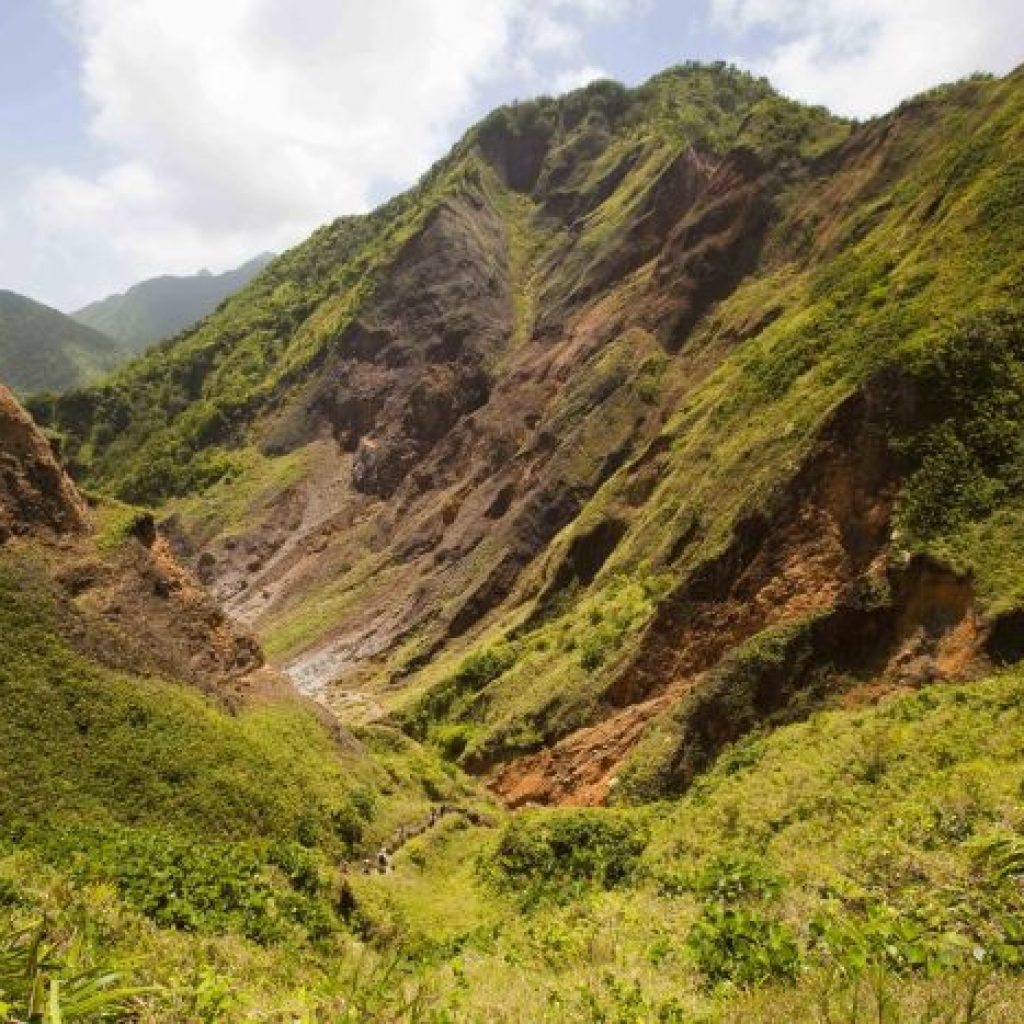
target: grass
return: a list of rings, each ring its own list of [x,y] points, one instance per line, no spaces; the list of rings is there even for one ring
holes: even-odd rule
[[[452,935],[444,880],[452,878],[467,926],[454,961],[432,977],[457,1020],[666,1019],[719,1021],[860,1020],[1013,1021],[1020,996],[1020,889],[988,851],[1023,848],[1022,671],[1018,669],[975,684],[927,688],[857,711],[822,711],[805,723],[750,737],[733,746],[681,801],[625,813],[639,831],[643,855],[623,886],[594,884],[599,875],[560,863],[558,849],[572,856],[601,849],[592,842],[562,844],[549,829],[586,827],[576,812],[535,812],[492,840],[484,832],[475,843],[484,871],[471,877],[451,859],[451,846],[426,844],[416,857],[414,879],[388,887],[387,915],[424,956],[430,937],[450,954]],[[497,933],[485,928],[496,899],[513,901]],[[534,863],[544,884],[524,904]],[[507,897],[490,882],[495,872],[508,883]],[[593,812],[596,822],[612,821],[608,812]]]
[[[76,1019],[76,998],[92,992],[99,1010],[104,989],[112,1004],[154,1007],[162,1019],[180,1019],[190,1001],[201,1019],[219,1020],[235,1006],[238,975],[253,966],[249,983],[267,1004],[298,997],[289,987],[325,983],[329,958],[352,941],[336,906],[340,859],[354,859],[388,837],[397,824],[424,818],[438,800],[483,805],[456,772],[393,731],[378,729],[340,745],[310,704],[287,696],[267,696],[229,712],[219,701],[173,681],[120,671],[75,648],[80,626],[59,603],[50,578],[60,554],[19,542],[0,552],[0,635],[5,639],[0,671],[0,778],[0,957],[12,960],[10,979],[0,970],[0,1002],[16,1013],[35,986],[64,1000],[65,1019]],[[101,509],[97,554],[120,547],[136,510],[109,504]],[[49,951],[36,971],[28,948],[42,942]],[[98,984],[111,971],[125,982]]]
[[[597,592],[574,601],[571,595],[563,595],[562,606],[532,628],[517,632],[514,638],[476,648],[420,697],[414,692],[399,713],[404,724],[462,763],[469,764],[538,748],[581,724],[637,638],[638,626],[648,619],[665,581],[641,573],[634,577],[616,576]],[[559,687],[552,687],[549,680],[558,673]]]
[[[934,542],[933,547],[939,556],[962,571],[971,571],[980,595],[992,612],[997,613],[1024,606],[1024,579],[1015,560],[1007,557],[1007,553],[1024,550],[1024,509],[1017,504],[994,511],[980,521],[969,523],[952,535],[943,537]]]
[[[0,673],[5,714],[1,725],[4,788],[0,800],[0,814],[9,827],[39,827],[52,815],[54,820],[138,825],[165,824],[208,837],[293,836],[303,827],[331,846],[332,815],[345,811],[350,775],[332,740],[309,708],[295,701],[274,702],[232,717],[197,692],[161,679],[136,677],[106,668],[78,654],[61,638],[46,588],[36,569],[5,562],[0,569],[0,613],[6,650]],[[267,778],[276,780],[272,790],[264,785]]]
[[[283,493],[304,479],[310,472],[316,460],[316,447],[308,446],[286,454],[273,457],[264,455],[255,449],[245,449],[231,473],[215,483],[201,495],[177,499],[164,506],[166,512],[180,517],[183,526],[195,544],[207,544],[212,537],[227,538],[258,529]]]
[[[380,577],[387,578],[389,570],[380,568],[380,558],[369,557],[349,571],[342,571],[336,576],[309,588],[292,600],[273,610],[271,618],[261,624],[262,639],[268,656],[282,662],[300,652],[328,634],[333,624],[344,611],[356,605],[365,595],[368,577],[376,568]]]
[[[1019,883],[1024,866],[1024,669],[1014,669],[973,684],[929,687],[856,710],[835,710],[737,742],[676,802],[613,811],[537,810],[507,821],[450,768],[393,728],[366,729],[359,752],[343,756],[303,705],[258,705],[231,717],[199,695],[166,682],[129,677],[89,662],[62,641],[34,567],[8,550],[0,580],[0,616],[9,645],[4,668],[4,832],[0,842],[0,949],[43,920],[54,955],[47,977],[63,981],[117,972],[132,1007],[157,1019],[236,1020],[256,1011],[271,1019],[474,1021],[592,1020],[821,1021],[926,1019],[1009,1024],[1022,993],[1024,914]],[[482,825],[454,815],[403,847],[390,876],[338,875],[337,857],[357,858],[441,801],[479,809]],[[466,659],[461,677],[484,690],[515,668],[510,649]],[[336,896],[344,879],[353,901],[343,914]],[[643,592],[620,580],[621,602]]]
[[[359,914],[359,925],[368,935],[382,937],[428,962],[457,952],[465,945],[500,931],[504,916],[504,907],[477,885],[476,868],[479,851],[493,841],[492,830],[472,827],[462,817],[450,817],[422,836],[410,841],[395,858],[396,870],[393,876],[357,876],[352,883]]]
[[[738,742],[680,801],[621,811],[533,810],[495,831],[455,827],[410,846],[392,879],[369,879],[358,887],[376,933],[409,944],[409,954],[428,967],[421,980],[453,1020],[902,1021],[1011,1022],[1022,994],[1022,903],[1018,880],[1024,853],[1021,788],[1024,783],[1024,671],[1015,670],[966,686],[936,686],[854,711],[836,710]]]

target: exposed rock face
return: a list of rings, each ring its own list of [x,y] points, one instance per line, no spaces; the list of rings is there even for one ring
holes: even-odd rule
[[[525,263],[510,232],[530,229],[509,224],[508,213],[496,208],[493,192],[472,176],[442,204],[377,281],[373,298],[335,341],[310,386],[283,417],[267,444],[277,451],[285,434],[288,449],[328,432],[348,458],[338,470],[349,477],[351,490],[329,518],[316,517],[316,538],[284,538],[249,578],[242,593],[224,590],[237,614],[258,619],[270,603],[306,588],[315,557],[317,576],[330,564],[351,563],[357,552],[338,558],[341,525],[369,512],[359,494],[389,502],[372,507],[374,541],[399,552],[402,562],[385,591],[367,593],[350,628],[339,622],[339,646],[347,649],[371,620],[382,633],[381,649],[431,622],[432,650],[466,633],[513,592],[524,570],[636,447],[660,426],[660,410],[636,398],[642,361],[661,357],[658,335],[679,334],[680,309],[698,312],[748,270],[771,206],[760,197],[757,160],[732,160],[725,166],[685,145],[648,184],[618,241],[589,260],[586,243],[551,220],[555,248]],[[640,294],[628,321],[605,314],[601,298],[639,268],[665,258],[671,245],[674,263],[690,268],[679,282]],[[482,150],[513,187],[530,193],[528,217],[544,207],[557,176],[504,165],[510,149]],[[205,555],[212,580],[235,578],[243,555],[216,547]],[[612,179],[571,211],[577,221],[607,197]],[[607,360],[608,344],[621,336],[619,357]],[[563,272],[562,262],[584,268],[579,278]],[[303,501],[313,503],[319,484],[310,482]],[[540,296],[544,312],[529,317]],[[243,539],[247,553],[260,545]],[[517,333],[524,343],[510,351]]]
[[[0,544],[12,535],[45,529],[63,533],[81,530],[85,524],[84,505],[77,491],[57,461],[49,443],[7,388],[0,382]]]
[[[440,206],[423,231],[410,241],[379,286],[379,295],[337,341],[337,354],[327,363],[307,403],[308,415],[325,418],[343,450],[355,452],[351,480],[358,491],[380,497],[393,495],[407,475],[461,419],[487,402],[491,383],[486,366],[511,331],[508,272],[500,220],[480,190],[469,188],[465,194]]]
[[[970,579],[903,563],[897,515],[911,469],[905,443],[925,415],[911,368],[966,310],[1003,305],[1020,290],[1004,211],[1012,205],[1021,77],[1003,87],[974,82],[906,104],[890,116],[857,127],[781,99],[767,85],[723,68],[678,68],[633,92],[604,82],[562,99],[514,106],[489,117],[413,190],[368,218],[339,221],[275,264],[274,288],[255,293],[245,315],[220,314],[145,370],[156,400],[169,391],[167,429],[121,394],[64,403],[75,429],[113,401],[146,452],[182,451],[205,482],[213,445],[250,447],[294,462],[261,464],[248,496],[245,468],[216,498],[241,513],[225,529],[179,510],[174,539],[233,614],[270,638],[275,654],[307,691],[397,705],[404,685],[442,693],[422,714],[465,731],[460,763],[488,774],[508,800],[601,801],[652,724],[692,701],[694,714],[676,723],[679,742],[710,751],[740,735],[758,715],[785,715],[828,694],[968,675],[979,661],[1017,657],[1019,617],[985,623]],[[767,670],[734,694],[730,658],[762,633],[800,627],[807,645],[782,674]],[[443,694],[463,654],[493,643],[516,648],[517,665],[472,693]],[[118,481],[117,445],[92,428],[100,479]],[[877,584],[892,589],[882,606],[865,609],[850,597]],[[682,752],[666,774],[683,786],[700,761]],[[635,617],[614,598],[625,585],[644,591]],[[584,660],[576,643],[591,633],[609,649]],[[843,646],[872,648],[872,663],[844,660]],[[949,276],[933,254],[959,263]],[[173,364],[178,391],[160,377]]]
[[[68,633],[74,643],[100,660],[134,671],[152,671],[225,694],[264,663],[256,638],[231,622],[189,571],[177,561],[149,515],[140,518],[117,556],[98,556],[89,534],[88,513],[82,498],[56,458],[47,440],[6,388],[0,385],[0,543],[18,535],[45,543],[56,537],[66,538],[58,550],[51,553]]]
[[[116,657],[117,662],[137,672],[142,667],[168,677],[189,682],[222,696],[246,690],[245,680],[265,663],[262,652],[253,634],[230,620],[189,569],[180,564],[148,516],[136,525],[133,538],[126,543],[112,568],[87,558],[74,566],[69,582],[77,603],[98,613],[116,641],[113,648],[95,647],[92,652],[101,661]]]
[[[773,213],[773,194],[779,186],[778,178],[756,155],[745,150],[738,150],[716,167],[705,188],[685,206],[685,216],[672,225],[657,258],[651,289],[656,307],[664,306],[664,337],[669,347],[678,348],[683,344],[695,325],[712,304],[728,295],[757,264],[761,246]]]

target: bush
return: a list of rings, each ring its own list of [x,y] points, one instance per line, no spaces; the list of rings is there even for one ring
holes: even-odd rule
[[[687,944],[701,970],[711,983],[727,981],[742,984],[757,984],[780,979],[793,980],[802,968],[801,952],[794,933],[788,925],[741,907],[713,905],[706,908],[692,927],[687,940]]]
[[[460,663],[453,676],[454,683],[460,691],[470,690],[475,691],[482,689],[501,676],[515,664],[516,654],[514,648],[507,644],[500,644],[495,646],[474,651]]]
[[[781,880],[759,860],[750,855],[723,854],[716,856],[694,873],[686,873],[682,876],[663,878],[661,886],[663,892],[670,894],[686,891],[693,892],[705,900],[731,903],[751,899],[761,899],[776,896],[782,888]]]
[[[964,963],[977,948],[968,936],[955,932],[942,930],[936,923],[918,920],[910,913],[902,912],[887,904],[879,902],[868,905],[860,915],[839,915],[819,914],[810,922],[810,934],[815,949],[842,968],[848,975],[856,975],[869,968],[879,967],[898,975],[914,973],[930,976]]]
[[[1013,309],[971,318],[920,357],[914,372],[923,404],[919,428],[899,443],[912,468],[900,502],[900,520],[911,535],[924,540],[949,532],[969,521],[980,519],[1006,499],[1024,491],[1024,313]]]
[[[197,842],[165,832],[151,832],[127,828],[108,831],[93,829],[53,829],[37,842],[52,859],[68,865],[71,875],[85,881],[113,881],[125,901],[160,926],[186,931],[215,932],[237,931],[262,944],[281,940],[297,926],[315,941],[335,930],[328,888],[322,876],[320,859],[296,843],[284,842],[264,846],[254,843]]]
[[[573,810],[520,815],[506,827],[489,862],[483,865],[484,874],[500,889],[530,895],[567,895],[580,888],[591,886],[609,888],[631,881],[637,873],[640,858],[648,842],[647,829],[632,817],[610,811]]]
[[[454,759],[461,755],[471,738],[468,731],[453,725],[450,732],[442,719],[459,717],[459,710],[470,696],[484,689],[514,666],[518,657],[518,649],[510,643],[502,642],[490,647],[474,650],[463,659],[452,674],[433,687],[411,708],[400,717],[404,726],[414,737],[423,740],[429,737],[440,749],[445,756]]]

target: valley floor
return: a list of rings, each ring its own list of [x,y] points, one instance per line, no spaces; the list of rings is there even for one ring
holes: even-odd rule
[[[977,683],[926,688],[856,710],[824,711],[805,722],[741,741],[679,802],[632,809],[528,810],[509,816],[444,780],[396,734],[378,726],[362,736],[386,775],[378,781],[377,813],[349,854],[335,860],[320,846],[270,856],[304,898],[294,926],[261,933],[236,886],[234,859],[214,855],[185,863],[175,883],[182,903],[175,918],[134,832],[119,832],[122,855],[141,857],[142,878],[106,859],[102,841],[90,871],[67,854],[59,829],[7,843],[0,865],[1,983],[16,970],[34,921],[45,920],[47,958],[37,972],[48,979],[113,965],[145,990],[125,998],[125,1012],[141,1020],[480,1021],[868,1021],[1017,1022],[1024,1002],[1024,854],[1021,792],[1024,788],[1024,671],[1012,670]],[[396,851],[392,873],[365,875],[358,865],[413,824],[421,829]],[[476,808],[472,814],[435,812],[443,805]]]

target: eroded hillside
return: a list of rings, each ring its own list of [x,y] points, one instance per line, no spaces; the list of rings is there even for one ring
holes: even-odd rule
[[[722,66],[667,71],[636,91],[603,82],[565,97],[503,108],[472,130],[416,188],[365,218],[341,218],[283,257],[197,329],[132,364],[104,386],[33,408],[62,438],[72,468],[86,483],[130,501],[157,505],[178,550],[298,684],[352,720],[389,715],[472,771],[486,774],[505,801],[590,803],[655,796],[684,789],[725,744],[764,722],[800,717],[819,704],[972,675],[1020,656],[1021,582],[1004,565],[1021,544],[1024,242],[1024,79],[970,80],[909,101],[888,116],[855,126],[778,97],[766,83]]]

